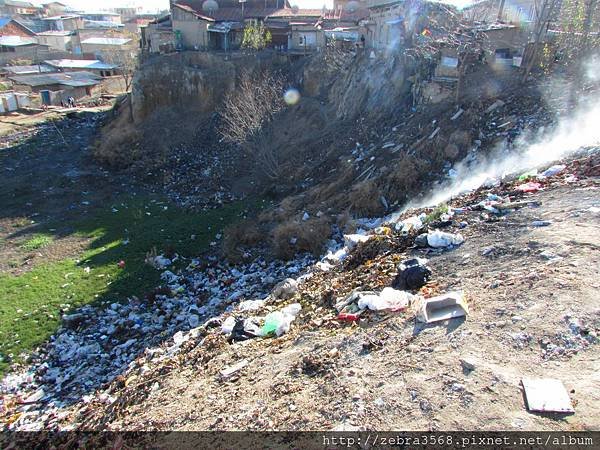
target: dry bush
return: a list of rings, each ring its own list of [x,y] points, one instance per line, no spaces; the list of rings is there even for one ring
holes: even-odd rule
[[[264,235],[254,221],[248,220],[231,225],[224,230],[224,235],[222,247],[223,255],[231,262],[236,263],[241,261],[245,250],[259,245],[264,239]]]
[[[223,125],[219,131],[225,140],[242,146],[259,134],[263,127],[272,120],[275,114],[283,108],[284,104],[282,96],[283,92],[283,77],[265,70],[254,73],[243,71],[239,79],[236,88],[226,95],[220,113]]]
[[[352,216],[349,211],[345,211],[336,217],[336,224],[341,231],[345,233],[352,233],[356,231],[357,227],[357,223]]]
[[[349,198],[351,211],[362,216],[376,216],[381,215],[385,210],[381,201],[381,193],[375,182],[371,180],[372,181],[366,181],[356,184],[349,193]]]
[[[115,168],[121,168],[129,166],[132,162],[136,160],[140,153],[139,141],[142,136],[134,124],[130,122],[126,114],[121,114],[116,119],[106,126],[102,130],[99,138],[93,150],[93,155],[100,163]]]
[[[386,178],[384,191],[388,200],[393,202],[395,201],[404,202],[417,190],[427,175],[429,170],[429,163],[414,156],[404,155],[397,162]]]
[[[324,249],[325,244],[331,235],[331,226],[328,220],[324,218],[313,218],[306,221],[289,220],[276,226],[272,234],[272,240],[273,250],[276,256],[283,259],[289,259],[298,253],[308,252],[318,257]]]

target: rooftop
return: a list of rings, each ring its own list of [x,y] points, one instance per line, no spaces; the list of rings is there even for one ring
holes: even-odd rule
[[[47,60],[43,62],[50,66],[62,69],[84,69],[107,70],[111,70],[116,68],[116,66],[109,64],[104,63],[98,60],[80,60],[63,59],[59,60]]]
[[[63,20],[79,18],[81,16],[73,14],[68,14],[70,15],[63,15],[48,17],[42,18],[42,20],[49,21]]]
[[[124,45],[132,41],[131,39],[123,38],[89,38],[81,42],[82,44],[95,45],[101,45],[120,46]]]
[[[38,65],[31,65],[9,66],[1,67],[0,71],[17,75],[23,75],[41,73],[50,73],[55,71],[55,69],[44,64]]]
[[[9,77],[14,83],[36,87],[51,85],[62,85],[72,87],[78,87],[93,86],[99,84],[102,78],[90,72],[66,72],[64,73],[12,76]]]
[[[123,28],[124,26],[125,25],[109,21],[103,21],[87,20],[87,18],[84,22],[84,26],[89,29],[93,28],[97,29],[98,28]]]
[[[51,31],[46,31],[37,33],[38,36],[68,36],[73,35],[76,33],[73,31],[67,31],[49,30]]]
[[[26,38],[19,36],[0,36],[0,46],[11,47],[18,47],[32,45],[37,45],[37,41],[32,38]]]

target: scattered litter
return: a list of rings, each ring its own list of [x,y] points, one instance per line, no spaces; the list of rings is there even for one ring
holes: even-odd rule
[[[548,220],[538,220],[532,222],[532,226],[537,227],[544,227],[552,225],[553,222]]]
[[[231,334],[236,324],[236,320],[234,317],[230,316],[223,321],[221,328],[222,333],[225,334]]]
[[[416,243],[423,246],[429,246],[433,248],[446,248],[450,246],[456,246],[462,244],[464,241],[464,237],[460,234],[453,234],[445,232],[439,230],[435,230],[427,233],[427,234],[418,236]]]
[[[273,334],[280,336],[289,331],[291,324],[301,310],[301,306],[299,303],[295,303],[288,306],[279,311],[271,313],[265,317],[265,322],[261,330],[261,336],[267,336]]]
[[[465,316],[468,314],[468,308],[462,292],[451,292],[446,294],[423,300],[418,316],[418,320],[422,322],[429,323]]]
[[[537,169],[535,169],[522,173],[518,178],[519,181],[526,181],[537,177],[538,173]]]
[[[523,378],[522,383],[525,393],[528,411],[543,412],[570,413],[575,412],[568,394],[563,384],[560,380],[545,378],[547,379],[535,379]]]
[[[505,103],[501,100],[497,100],[485,110],[485,113],[488,114],[495,110],[496,109],[504,105]]]
[[[426,266],[427,262],[425,259],[418,258],[403,261],[399,266],[399,272],[398,274],[392,283],[392,287],[401,290],[418,290],[428,282],[432,274],[431,270]]]
[[[220,371],[220,376],[222,380],[228,380],[230,379],[248,365],[248,360],[244,359],[236,364],[226,368]]]
[[[564,165],[555,165],[540,174],[545,177],[551,177],[559,174],[563,171],[565,170],[566,166]]]
[[[450,120],[453,121],[459,118],[464,112],[465,111],[461,108],[452,116]]]
[[[298,289],[298,285],[297,281],[291,278],[287,278],[275,286],[272,293],[275,298],[280,299],[288,299],[292,297],[297,293]]]
[[[542,187],[543,186],[539,183],[535,182],[530,182],[523,184],[516,187],[516,190],[527,193],[535,192],[539,191]]]
[[[360,309],[369,309],[375,311],[381,311],[385,310],[396,311],[400,311],[406,309],[409,305],[414,296],[408,292],[397,290],[389,287],[385,287],[380,294],[366,293],[358,298],[358,302],[357,304]]]

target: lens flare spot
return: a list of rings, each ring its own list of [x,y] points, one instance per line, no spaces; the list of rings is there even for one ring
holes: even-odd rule
[[[297,104],[300,100],[300,94],[298,90],[297,89],[291,88],[286,91],[284,95],[284,100],[287,105],[293,105]]]

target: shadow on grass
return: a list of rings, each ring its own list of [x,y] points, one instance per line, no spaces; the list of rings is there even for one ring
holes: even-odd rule
[[[0,274],[0,357],[0,373],[6,373],[12,362],[23,362],[25,354],[44,344],[60,328],[62,315],[88,304],[103,305],[116,302],[125,302],[133,296],[143,300],[146,294],[161,284],[159,271],[145,263],[147,253],[153,250],[168,256],[176,253],[183,257],[178,267],[187,266],[189,258],[201,256],[224,228],[261,206],[261,202],[240,202],[201,212],[185,212],[163,198],[143,191],[139,194],[121,178],[108,176],[91,162],[82,142],[79,151],[73,145],[65,146],[58,134],[49,129],[50,136],[37,136],[0,154],[4,168],[14,168],[0,182],[0,196],[4,204],[0,211],[0,220],[26,217],[35,221],[7,234],[5,240],[23,240],[37,234],[52,236],[53,243],[48,246],[57,245],[64,239],[74,237],[85,243],[85,248],[58,261],[42,262],[19,276]],[[87,137],[89,143],[94,136],[90,129],[84,132],[70,122],[59,126],[62,134],[67,140],[73,133]],[[66,362],[54,362],[70,378],[77,377],[77,371],[86,369],[72,367]],[[62,175],[73,170],[90,173],[87,177],[72,179]],[[99,387],[101,381],[90,379],[85,391],[92,392]],[[49,192],[49,203],[39,200]],[[85,328],[74,333],[86,333]],[[34,210],[29,204],[39,205]],[[171,338],[163,335],[162,340]]]

